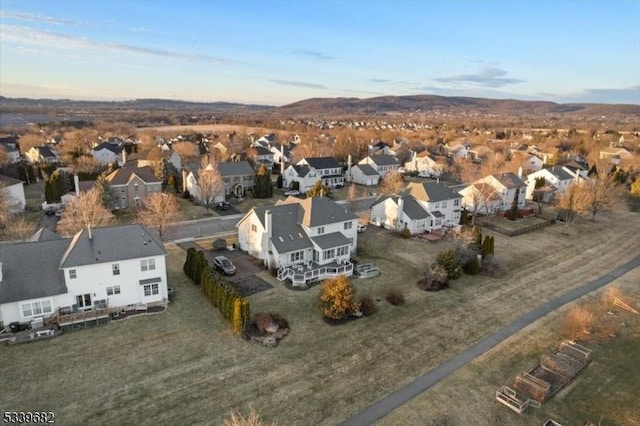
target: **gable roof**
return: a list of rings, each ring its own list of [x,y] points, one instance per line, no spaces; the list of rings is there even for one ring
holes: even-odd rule
[[[571,180],[575,178],[575,176],[571,174],[566,170],[562,167],[552,166],[553,167],[544,168],[547,170],[559,180],[562,181],[567,180]]]
[[[64,268],[148,257],[162,255],[166,255],[163,243],[154,232],[139,224],[116,226],[91,229],[91,238],[89,238],[89,231],[84,229],[75,235],[60,261],[60,268]]]
[[[352,169],[358,168],[364,175],[369,176],[379,176],[379,174],[371,165],[367,164],[357,164],[353,166],[352,165]]]
[[[459,194],[443,183],[435,182],[411,182],[406,186],[405,193],[410,194],[417,199],[426,202],[435,202],[447,200],[451,200],[461,198],[460,194]]]
[[[396,157],[392,155],[373,155],[368,157],[372,160],[372,162],[378,166],[394,165],[398,165],[398,161]]]
[[[261,156],[274,155],[274,153],[270,150],[261,145],[255,145],[254,144],[253,149],[255,149],[256,153]]]
[[[141,179],[144,183],[161,183],[161,180],[156,177],[149,166],[142,167],[123,167],[116,170],[107,176],[106,179],[110,185],[126,185],[134,175]]]
[[[236,162],[221,162],[217,163],[217,166],[220,176],[225,177],[230,176],[253,175],[256,173],[250,163],[246,161],[238,161]]]
[[[28,242],[49,241],[63,239],[60,235],[52,231],[47,228],[39,228],[28,240]]]
[[[271,214],[272,232],[272,236],[271,240],[274,246],[279,253],[285,253],[313,247],[313,245],[305,232],[299,223],[302,216],[301,206],[296,204],[289,204],[285,205],[265,206],[264,207],[254,208],[252,212],[256,215],[263,227],[265,227],[265,212],[269,210]]]
[[[33,147],[41,156],[45,158],[50,157],[56,157],[56,155],[52,149],[48,146],[36,146],[38,147]]]
[[[424,219],[430,217],[429,212],[419,204],[413,196],[409,195],[402,195],[403,203],[403,213],[407,215],[410,219],[415,220]]]
[[[511,172],[506,173],[492,174],[492,176],[507,188],[511,189],[523,185],[523,182],[518,176]]]
[[[24,183],[23,182],[23,181],[4,175],[0,174],[0,186],[4,185],[5,186],[11,186]]]
[[[292,165],[289,167],[291,167],[296,171],[297,175],[301,177],[305,177],[311,170],[310,166],[304,165]]]
[[[2,247],[2,281],[0,285],[0,304],[45,297],[66,293],[67,289],[65,283],[63,271],[59,270],[58,264],[69,243],[68,238],[55,240],[9,244]],[[37,259],[37,267],[34,267],[34,259]]]
[[[123,148],[119,148],[119,147],[107,142],[103,142],[95,147],[93,149],[94,152],[101,151],[99,150],[105,149],[117,155],[118,153],[119,155]]]
[[[350,212],[334,201],[325,197],[308,197],[303,200],[299,198],[290,196],[286,199],[278,203],[281,204],[299,204],[303,210],[303,214],[300,223],[307,227],[312,227],[326,225],[334,223],[357,219],[356,215]]]
[[[340,165],[336,159],[332,157],[316,157],[312,158],[305,158],[302,160],[308,164],[312,167],[316,169],[340,168]]]
[[[350,243],[349,239],[340,232],[334,232],[332,233],[319,235],[311,238],[312,241],[322,249],[328,249],[341,246],[349,245]]]

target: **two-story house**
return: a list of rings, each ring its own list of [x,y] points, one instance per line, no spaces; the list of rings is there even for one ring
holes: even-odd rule
[[[96,161],[100,164],[105,165],[117,163],[118,165],[122,166],[123,162],[122,152],[123,148],[117,145],[111,144],[107,142],[103,142],[96,146],[91,150],[91,154]]]
[[[255,184],[255,171],[248,161],[238,161],[236,162],[223,162],[217,163],[217,167],[225,186],[225,196],[232,194],[237,197],[240,198],[244,197],[247,190],[251,190]]]
[[[39,146],[37,147],[33,147],[26,152],[25,156],[30,163],[59,163],[59,158],[57,154],[51,147],[47,146]]]
[[[398,231],[408,229],[412,235],[433,231],[459,224],[462,204],[462,196],[441,182],[411,182],[400,194],[392,195],[382,195],[372,204],[370,222],[375,225]]]
[[[305,158],[299,161],[296,165],[305,165],[315,170],[322,181],[324,186],[331,187],[340,187],[344,185],[344,176],[342,168],[338,161],[332,157],[314,157],[312,158]]]
[[[419,153],[415,153],[410,161],[406,162],[404,166],[407,171],[424,172],[429,174],[430,176],[437,177],[441,176],[445,169],[445,165],[439,163],[430,156],[428,151],[425,150]]]
[[[357,245],[357,216],[332,200],[324,197],[310,197],[304,200],[294,197],[289,197],[285,200],[277,202],[274,206],[254,208],[237,223],[239,248],[264,261],[267,268],[277,268],[277,279],[282,281],[290,279],[294,286],[304,287],[311,282],[343,274],[349,276],[353,274],[353,265],[350,261],[351,254],[355,253]]]
[[[148,196],[154,193],[162,191],[162,181],[155,176],[151,168],[147,166],[141,167],[126,166],[116,170],[106,177],[111,195],[111,203],[110,207],[112,210],[123,209],[131,207],[141,207]]]
[[[385,174],[391,171],[398,171],[399,167],[398,161],[396,157],[392,155],[370,155],[361,160],[360,160],[358,164],[367,164],[374,168],[379,175],[381,179],[384,178]]]
[[[104,317],[132,305],[142,304],[146,306],[163,305],[167,302],[167,279],[165,263],[166,252],[163,244],[156,233],[141,225],[135,224],[82,230],[73,237],[64,239],[54,235],[43,239],[35,239],[30,242],[3,245],[0,267],[0,321],[7,325],[13,322],[42,323],[44,319],[55,316],[55,322],[62,326],[82,321],[87,318],[84,314],[90,314],[89,318],[98,318],[93,313],[103,312]],[[32,267],[35,258],[39,267]]]
[[[288,166],[282,175],[284,188],[293,188],[293,181],[298,182],[300,192],[305,192],[314,186],[320,180],[326,187],[336,187],[344,185],[344,176],[342,172],[342,168],[335,158],[329,157],[319,157],[317,158],[307,158],[300,160],[297,164]]]
[[[488,175],[472,183],[458,192],[463,196],[463,207],[469,211],[476,211],[488,214],[509,210],[511,208],[517,192],[517,205],[518,209],[524,208],[526,203],[526,193],[527,187],[521,179],[512,172]]]
[[[577,182],[583,179],[580,174],[564,167],[553,166],[541,169],[528,175],[524,183],[526,184],[526,198],[529,200],[533,199],[533,195],[535,190],[536,180],[542,178],[545,180],[545,190],[542,199],[545,202],[550,202],[551,200],[561,198],[572,183]]]
[[[11,136],[4,136],[0,137],[0,150],[4,151],[8,158],[10,164],[15,164],[20,162],[21,160],[20,152],[17,146],[18,140],[18,136],[9,135]]]

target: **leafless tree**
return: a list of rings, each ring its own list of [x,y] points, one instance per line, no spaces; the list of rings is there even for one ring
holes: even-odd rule
[[[6,237],[11,240],[18,240],[23,241],[29,238],[35,232],[36,226],[33,222],[29,222],[23,214],[17,214],[12,216],[10,226],[7,226],[2,233]],[[2,215],[0,212],[0,216]],[[1,218],[0,222],[2,222]]]
[[[138,219],[147,226],[153,227],[157,227],[161,238],[164,239],[168,226],[180,219],[180,206],[175,197],[161,192],[157,192],[152,194],[145,199],[143,208],[138,211]]]
[[[58,229],[61,234],[72,235],[86,227],[102,227],[112,224],[114,217],[111,212],[102,206],[101,197],[98,191],[93,190],[86,193],[82,193],[67,204],[67,205],[58,224]]]
[[[403,175],[396,171],[390,171],[385,174],[382,180],[380,187],[381,193],[386,195],[390,195],[398,193],[402,189],[404,185],[404,180]]]
[[[216,164],[215,161],[213,164],[209,163],[204,159],[198,172],[198,183],[201,193],[201,201],[205,207],[208,213],[210,208],[214,205],[216,196],[218,196],[225,186]]]
[[[577,187],[578,192],[577,197],[578,203],[576,204],[577,210],[589,212],[591,216],[591,220],[595,220],[597,213],[607,209],[618,207],[622,199],[623,187],[616,182],[612,174],[606,174],[603,170],[599,176],[593,177],[579,184]]]
[[[356,197],[356,187],[354,183],[351,183],[347,193],[347,198],[349,206],[350,209],[353,210],[353,204]]]
[[[0,168],[9,164],[10,159],[9,156],[6,151],[4,146],[0,146]]]
[[[30,150],[31,148],[44,145],[45,141],[42,135],[38,134],[28,133],[27,134],[21,135],[18,142],[20,150],[23,154]]]
[[[172,149],[180,156],[183,161],[187,161],[198,157],[199,153],[199,148],[195,143],[189,142],[177,142],[172,145]]]

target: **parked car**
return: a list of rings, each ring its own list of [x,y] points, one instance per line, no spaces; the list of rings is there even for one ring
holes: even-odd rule
[[[418,173],[418,177],[423,178],[429,178],[432,176],[426,171],[421,171]]]
[[[48,215],[55,215],[56,211],[53,209],[47,209],[46,211],[45,209],[45,214]]]
[[[397,170],[399,174],[404,174],[406,173],[406,169],[403,167],[399,167]]]
[[[297,190],[288,190],[284,192],[285,197],[286,196],[296,196],[300,195],[300,192]]]
[[[216,256],[213,260],[213,264],[215,269],[221,272],[225,275],[233,275],[236,271],[236,267],[224,256]]]
[[[228,202],[224,201],[216,203],[215,208],[221,210],[227,210],[230,208],[230,204]]]
[[[358,224],[357,227],[357,231],[358,233],[362,233],[362,232],[366,231],[367,227],[367,225],[363,224]]]

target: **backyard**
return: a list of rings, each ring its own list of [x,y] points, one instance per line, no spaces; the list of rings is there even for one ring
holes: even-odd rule
[[[354,281],[359,293],[381,300],[375,315],[335,327],[324,324],[316,304],[319,285],[305,291],[289,291],[265,271],[259,275],[274,288],[249,296],[252,312],[279,311],[290,321],[291,333],[274,350],[233,337],[229,326],[182,273],[185,251],[169,244],[168,271],[170,285],[178,291],[166,314],[127,319],[91,329],[69,332],[49,341],[14,347],[0,347],[2,384],[0,404],[5,410],[51,410],[62,424],[109,423],[173,423],[218,424],[233,410],[247,411],[253,405],[265,420],[284,424],[336,424],[407,383],[522,314],[621,265],[640,252],[640,239],[629,237],[640,234],[640,216],[627,212],[611,212],[598,217],[597,221],[582,220],[569,227],[555,225],[513,238],[485,230],[496,239],[496,255],[504,260],[512,272],[503,279],[464,276],[453,282],[450,289],[436,293],[422,292],[415,283],[423,271],[450,242],[433,243],[415,238],[406,241],[384,230],[370,229],[359,235],[360,260],[374,262],[383,271],[379,277]],[[531,366],[539,355],[559,343],[548,326],[551,314],[382,420],[383,424],[420,424],[469,423],[477,412],[482,423],[515,424],[540,424],[539,418],[553,415],[565,418],[575,409],[596,423],[603,409],[593,405],[594,397],[581,388],[599,364],[619,389],[638,389],[637,379],[626,373],[634,368],[633,349],[638,350],[638,331],[593,351],[594,361],[565,396],[557,395],[537,412],[520,417],[494,402],[493,395],[497,386],[508,383],[519,370]],[[401,288],[408,303],[396,308],[383,300],[387,289]],[[618,280],[626,288],[639,281],[637,270]],[[632,401],[617,399],[619,407],[611,415],[629,412]],[[595,393],[601,399],[609,397],[607,387]],[[616,419],[638,420],[620,414]],[[564,408],[560,401],[575,401]]]

